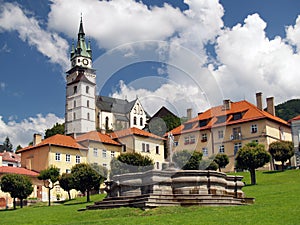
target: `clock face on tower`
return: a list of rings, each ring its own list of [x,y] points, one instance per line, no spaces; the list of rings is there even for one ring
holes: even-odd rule
[[[83,63],[84,65],[88,65],[88,63],[89,63],[87,59],[83,59]]]

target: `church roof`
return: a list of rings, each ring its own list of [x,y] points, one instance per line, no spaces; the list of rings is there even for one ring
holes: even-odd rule
[[[134,100],[130,102],[128,102],[128,100],[119,99],[105,96],[97,96],[96,104],[97,108],[98,108],[102,111],[110,112],[115,113],[125,114],[129,113],[137,100]]]

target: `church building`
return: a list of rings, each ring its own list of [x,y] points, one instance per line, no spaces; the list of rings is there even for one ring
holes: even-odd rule
[[[96,71],[92,66],[92,53],[90,41],[86,42],[82,19],[81,17],[76,47],[73,42],[70,56],[71,68],[67,73],[66,80],[66,98],[65,121],[65,134],[81,134],[96,130],[110,130],[112,131],[134,127],[142,129],[146,126],[147,114],[138,98],[132,101],[122,99],[118,99],[105,96],[98,96],[96,92]]]

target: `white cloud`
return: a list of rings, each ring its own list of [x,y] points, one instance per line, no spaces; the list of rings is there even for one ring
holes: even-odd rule
[[[238,24],[232,28],[228,28],[218,37],[216,50],[218,59],[221,64],[216,71],[213,71],[223,89],[225,97],[235,98],[233,100],[240,100],[244,98],[253,100],[256,92],[261,91],[267,96],[275,96],[275,101],[280,102],[295,97],[299,97],[299,93],[298,89],[300,82],[298,78],[300,66],[299,65],[300,56],[298,52],[294,53],[293,48],[278,36],[271,40],[266,37],[265,29],[267,24],[262,20],[258,14],[248,15],[243,24]]]
[[[0,52],[8,53],[12,51],[11,50],[8,46],[6,42],[0,49]]]
[[[27,144],[33,140],[33,134],[35,133],[39,133],[44,134],[45,130],[49,128],[52,128],[53,125],[57,123],[63,123],[64,121],[63,119],[49,113],[50,114],[48,114],[44,116],[40,114],[36,115],[36,117],[31,117],[27,119],[25,119],[19,122],[17,122],[13,120],[6,122],[3,120],[2,116],[0,116],[0,143],[1,145],[1,140],[4,141],[6,137],[10,137],[9,138],[14,147],[15,149],[19,144],[23,147],[25,147],[29,145]]]
[[[6,84],[4,82],[0,82],[0,91],[4,91],[6,87]]]
[[[65,71],[69,63],[67,52],[68,50],[68,44],[66,40],[62,38],[56,33],[50,32],[43,30],[39,24],[39,21],[32,16],[28,15],[24,11],[18,4],[8,3],[3,3],[0,7],[1,11],[0,18],[0,32],[9,31],[17,31],[21,40],[28,43],[31,47],[32,46],[36,47],[38,51],[48,58],[50,62],[59,64]]]

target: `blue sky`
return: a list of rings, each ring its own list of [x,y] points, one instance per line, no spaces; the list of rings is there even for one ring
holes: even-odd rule
[[[112,95],[116,97],[132,99],[138,96],[151,115],[164,104],[179,115],[184,115],[186,108],[192,107],[195,114],[213,105],[221,103],[222,99],[229,98],[235,101],[245,99],[254,103],[255,92],[262,91],[265,97],[274,96],[276,103],[300,97],[298,76],[300,55],[298,50],[300,46],[300,23],[297,19],[300,14],[300,1],[296,0],[178,0],[174,1],[148,0],[137,2],[130,0],[113,0],[109,2],[92,0],[83,1],[77,0],[72,1],[44,0],[0,1],[0,63],[2,67],[0,78],[0,143],[6,136],[10,136],[14,145],[25,145],[30,141],[34,132],[42,132],[56,122],[62,122],[64,117],[65,95],[65,71],[69,70],[68,57],[72,38],[76,39],[81,13],[82,13],[86,36],[91,39],[93,52],[94,66],[97,70],[99,92],[104,95]]]

